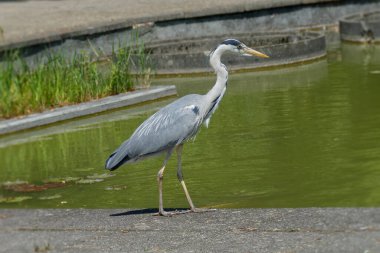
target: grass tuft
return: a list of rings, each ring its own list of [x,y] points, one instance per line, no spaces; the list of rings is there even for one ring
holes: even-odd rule
[[[38,112],[56,107],[83,102],[129,91],[134,89],[134,81],[144,80],[143,87],[149,82],[150,73],[149,60],[145,54],[143,46],[135,47],[119,47],[119,49],[113,51],[110,63],[106,65],[96,64],[90,57],[88,53],[76,53],[70,60],[59,54],[51,54],[46,61],[32,68],[21,58],[17,52],[8,53],[6,60],[0,69],[0,118],[8,118],[28,114],[34,112]],[[131,66],[139,67],[137,75],[131,76]],[[132,60],[132,55],[137,55],[137,63]]]

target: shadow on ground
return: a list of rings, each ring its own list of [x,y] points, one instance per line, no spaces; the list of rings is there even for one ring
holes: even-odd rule
[[[147,209],[142,209],[132,210],[124,212],[118,213],[110,214],[110,216],[127,216],[132,215],[149,214],[153,214],[158,213],[158,209],[150,208],[145,208]],[[185,211],[189,209],[185,208],[175,208],[177,209],[172,208],[168,208],[164,210],[169,212],[176,211]]]

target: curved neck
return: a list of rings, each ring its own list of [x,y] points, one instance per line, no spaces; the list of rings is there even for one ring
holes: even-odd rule
[[[212,54],[210,58],[210,64],[213,68],[217,76],[217,79],[215,84],[211,90],[207,93],[207,96],[212,100],[220,96],[224,93],[226,86],[228,77],[228,73],[226,68],[221,62],[221,58],[222,54],[226,51],[225,47],[221,46],[219,46]]]

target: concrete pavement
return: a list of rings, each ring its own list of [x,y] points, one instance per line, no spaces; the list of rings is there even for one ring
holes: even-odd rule
[[[8,209],[0,210],[0,252],[157,252],[357,252],[368,253],[380,252],[380,208],[306,208],[304,209],[219,209],[214,212],[181,215],[170,217],[157,217],[151,215],[155,210],[91,209]]]
[[[274,1],[262,0],[210,0],[206,1],[198,0],[189,1],[181,0],[140,1],[126,0],[108,0],[106,4],[103,0],[65,0],[61,1],[47,0],[33,0],[29,1],[0,1],[0,51],[9,49],[56,41],[66,38],[105,32],[129,27],[142,23],[194,18],[206,16],[221,15],[288,6],[300,5],[333,1],[331,0],[278,0]]]

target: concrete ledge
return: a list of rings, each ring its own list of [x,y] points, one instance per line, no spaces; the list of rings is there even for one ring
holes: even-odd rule
[[[200,0],[190,1],[181,1],[165,0],[148,2],[117,0],[108,1],[106,9],[102,0],[83,0],[79,2],[74,0],[66,0],[64,1],[40,1],[10,2],[0,3],[0,22],[2,29],[0,36],[0,51],[54,42],[69,38],[91,35],[129,28],[137,24],[173,20],[195,18],[207,16],[221,15],[281,7],[329,2],[337,0],[279,0],[275,1],[261,0],[216,0],[204,1]]]
[[[301,209],[219,209],[214,212],[180,215],[168,218],[152,216],[153,210],[76,209],[0,209],[0,252],[160,252],[369,252],[380,252],[380,229],[379,208],[303,208]]]
[[[251,69],[284,65],[314,60],[326,56],[326,41],[325,37],[322,33],[314,32],[281,32],[253,33],[248,33],[236,34],[232,36],[253,48],[268,55],[269,59],[261,59],[257,57],[236,57],[236,55],[228,54],[224,55],[222,61],[228,68],[232,70]],[[175,40],[163,41],[153,44],[147,44],[145,48],[151,52],[150,57],[157,73],[158,74],[181,74],[201,72],[209,72],[211,68],[208,61],[210,49],[225,39],[225,36],[206,36],[201,38],[185,40]]]
[[[17,119],[13,119],[0,121],[0,134],[10,133],[21,130],[40,126],[87,115],[102,112],[108,110],[140,103],[153,100],[164,97],[176,95],[176,89],[174,85],[170,86],[158,86],[148,89],[131,92],[108,97],[94,101],[82,103],[77,105],[67,106],[44,112],[30,115]]]
[[[369,42],[380,43],[380,8],[376,11],[366,12],[362,12],[352,15],[346,16],[339,20],[339,24],[341,39],[346,41],[355,42],[367,43]]]

